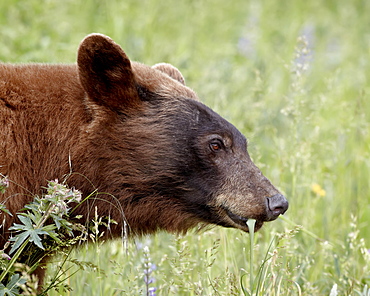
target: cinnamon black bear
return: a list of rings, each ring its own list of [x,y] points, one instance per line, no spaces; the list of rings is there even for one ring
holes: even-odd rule
[[[50,180],[68,176],[67,184],[78,189],[86,196],[95,189],[103,193],[84,202],[74,213],[88,219],[90,212],[97,206],[99,216],[111,216],[118,224],[111,229],[110,236],[120,236],[126,222],[132,235],[152,233],[160,229],[172,232],[183,232],[199,224],[214,224],[249,231],[246,222],[249,218],[257,219],[256,230],[266,221],[272,221],[287,210],[288,202],[252,162],[248,154],[246,139],[234,126],[200,102],[195,92],[185,86],[184,78],[176,68],[168,64],[161,64],[151,67],[130,61],[122,49],[108,37],[98,34],[86,36],[79,47],[77,65],[56,65],[34,64],[20,65],[0,64],[0,172],[11,180],[10,186],[0,199],[13,214],[20,210]],[[1,213],[0,250],[10,235],[8,228],[14,222],[11,217]]]

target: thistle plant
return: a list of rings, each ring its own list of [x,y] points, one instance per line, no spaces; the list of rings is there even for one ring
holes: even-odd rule
[[[55,230],[61,230],[62,227],[69,235],[72,235],[72,223],[64,219],[69,210],[68,204],[72,202],[81,202],[81,193],[76,190],[67,188],[65,185],[58,183],[58,179],[54,181],[50,181],[47,188],[47,193],[43,198],[38,197],[30,204],[25,206],[27,213],[21,213],[17,215],[22,224],[16,224],[8,229],[19,233],[9,240],[14,242],[10,251],[10,255],[17,250],[21,250],[26,246],[28,242],[32,242],[41,249],[45,249],[42,243],[41,235],[49,236],[59,244],[60,240]],[[54,223],[46,225],[45,224],[49,218],[52,218]]]
[[[35,196],[34,201],[26,205],[23,212],[16,215],[20,223],[15,223],[8,229],[14,231],[14,235],[8,242],[0,252],[1,256],[0,261],[0,265],[2,272],[0,274],[0,295],[19,295],[21,288],[24,293],[28,291],[28,295],[35,295],[38,285],[30,290],[31,283],[27,282],[31,279],[31,274],[39,265],[44,256],[60,247],[76,243],[76,239],[73,235],[73,231],[84,231],[84,227],[79,224],[71,222],[67,220],[70,210],[70,203],[81,203],[81,193],[77,190],[69,188],[57,180],[48,182],[45,195],[41,197]],[[7,178],[3,177],[0,181],[0,191],[4,193],[9,183]],[[6,213],[10,214],[3,204],[1,210]],[[33,277],[33,281],[37,283],[37,279]],[[8,247],[11,247],[9,252],[7,252]]]

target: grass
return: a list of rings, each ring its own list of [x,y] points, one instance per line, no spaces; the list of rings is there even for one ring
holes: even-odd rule
[[[343,1],[275,1],[271,0],[231,1],[212,0],[196,1],[169,1],[149,0],[103,1],[10,0],[0,2],[0,60],[6,62],[38,62],[71,63],[75,61],[78,44],[83,37],[92,32],[106,33],[120,44],[131,58],[149,64],[169,61],[183,72],[189,86],[196,90],[204,102],[232,122],[248,137],[250,154],[261,169],[289,198],[290,208],[284,219],[266,225],[254,238],[252,270],[250,259],[249,236],[236,230],[215,228],[199,233],[193,231],[181,238],[164,233],[137,241],[130,241],[125,248],[120,240],[80,247],[71,257],[96,264],[96,272],[82,271],[68,281],[74,292],[53,293],[49,295],[144,295],[148,286],[143,279],[149,263],[157,265],[149,275],[157,280],[149,286],[157,288],[156,295],[245,295],[253,290],[254,295],[336,295],[365,295],[370,282],[370,192],[369,188],[370,156],[370,85],[369,81],[370,69],[369,1]],[[250,277],[258,286],[250,287]]]

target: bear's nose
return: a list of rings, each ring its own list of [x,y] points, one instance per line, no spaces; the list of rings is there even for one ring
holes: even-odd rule
[[[270,197],[267,197],[267,201],[268,211],[267,215],[268,217],[268,221],[271,221],[276,219],[280,214],[284,214],[287,210],[289,206],[287,199],[281,194],[277,194]]]

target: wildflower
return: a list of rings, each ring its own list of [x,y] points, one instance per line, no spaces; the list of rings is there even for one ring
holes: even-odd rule
[[[44,199],[42,199],[40,204],[41,208],[39,210],[43,212],[42,208],[47,209],[47,204],[51,203],[55,206],[52,207],[52,214],[57,215],[61,217],[67,214],[69,209],[67,205],[72,202],[80,202],[82,197],[81,192],[73,188],[69,188],[65,185],[58,182],[58,180],[48,182],[47,193]]]
[[[2,177],[2,174],[0,177],[0,193],[4,193],[5,191],[9,186],[9,181],[8,177]]]
[[[1,257],[2,259],[11,260],[11,257],[7,254],[2,252],[1,255]]]
[[[316,194],[318,196],[322,197],[326,196],[326,192],[320,185],[315,183],[311,187],[312,192]]]
[[[11,260],[11,257],[7,254],[6,254],[4,250],[6,250],[10,244],[10,241],[7,241],[4,246],[2,250],[0,250],[0,256],[2,259]]]
[[[157,289],[156,287],[150,287],[151,284],[154,283],[155,280],[151,275],[154,270],[156,270],[156,265],[151,262],[151,258],[149,256],[149,250],[148,246],[145,246],[143,250],[144,252],[144,281],[146,289],[146,295],[149,296],[154,296],[156,295],[155,292]]]
[[[310,63],[312,59],[312,55],[309,42],[312,42],[312,36],[310,36],[311,32],[310,34],[306,34],[298,37],[296,49],[296,52],[295,59],[293,63],[293,71],[297,76],[298,77],[302,76],[303,73],[307,71],[309,67],[309,63]]]
[[[151,296],[156,296],[155,291],[158,289],[154,287],[150,287],[148,290],[148,295]]]
[[[338,294],[338,285],[336,284],[334,284],[330,292],[330,295],[328,296],[337,296]]]

